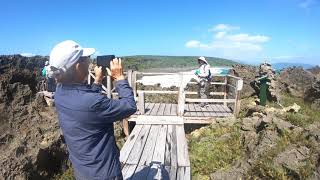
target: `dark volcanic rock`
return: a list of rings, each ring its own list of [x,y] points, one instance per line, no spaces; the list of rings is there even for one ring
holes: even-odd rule
[[[236,64],[238,65],[233,65],[233,71],[232,69],[234,75],[242,78],[244,83],[243,90],[242,88],[241,94],[242,98],[249,97],[255,94],[256,94],[255,90],[252,88],[251,83],[254,82],[256,75],[258,72],[258,68],[255,66],[246,65]]]
[[[305,94],[305,98],[303,98],[307,101],[312,103],[312,108],[318,110],[320,110],[320,80],[316,81],[312,84],[310,89],[307,90]]]
[[[311,72],[307,71],[300,67],[301,68],[289,68],[282,71],[280,75],[279,80],[281,82],[281,86],[282,92],[286,92],[296,97],[304,98],[305,97],[305,93],[307,90],[311,88],[313,82],[315,81],[315,77]]]
[[[0,179],[50,179],[56,173],[60,171],[62,166],[66,163],[67,157],[67,153],[63,138],[60,134],[55,110],[44,106],[43,96],[35,94],[38,90],[38,83],[41,79],[40,72],[47,58],[41,57],[35,57],[29,58],[17,55],[13,56],[0,56],[0,133]]]

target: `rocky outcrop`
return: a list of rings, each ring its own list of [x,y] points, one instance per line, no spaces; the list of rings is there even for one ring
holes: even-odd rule
[[[306,91],[310,89],[312,86],[312,84],[315,80],[315,76],[310,72],[305,70],[301,67],[296,67],[294,68],[289,68],[282,71],[279,77],[279,81],[281,82],[280,87],[282,91],[282,92],[286,92],[296,97],[303,98],[305,97],[306,93]]]
[[[243,88],[241,92],[241,97],[244,98],[249,97],[255,94],[256,94],[255,90],[253,89],[251,84],[255,79],[256,75],[258,72],[258,68],[255,66],[246,65],[236,64],[237,65],[233,65],[233,68],[231,73],[234,74],[234,75],[242,78],[244,83],[243,86]]]
[[[312,108],[316,110],[320,110],[320,80],[313,82],[310,89],[307,90],[305,94],[305,98],[304,99],[309,102],[311,102],[312,106]]]
[[[41,79],[40,72],[47,58],[43,57],[38,57],[28,58],[17,55],[13,56],[0,56],[0,133],[0,179],[48,179],[61,170],[65,166],[67,158],[67,153],[63,138],[59,130],[56,113],[54,109],[46,107],[42,96],[37,94],[38,88],[38,83]]]

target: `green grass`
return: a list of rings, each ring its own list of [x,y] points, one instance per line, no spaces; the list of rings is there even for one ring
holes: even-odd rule
[[[320,111],[313,110],[310,103],[306,102],[302,99],[300,98],[294,97],[288,94],[283,94],[281,97],[281,104],[286,107],[288,106],[292,106],[294,103],[298,104],[301,108],[299,112],[298,113],[290,112],[286,113],[284,118],[288,121],[294,125],[302,127],[306,127],[311,124],[315,122],[319,122],[320,120]],[[268,103],[268,105],[274,107],[279,108],[279,106],[273,103]]]
[[[128,56],[122,57],[124,63],[125,69],[142,70],[157,68],[184,68],[197,67],[198,65],[196,59],[199,57],[193,56],[164,56],[141,55],[137,56]],[[212,57],[208,57],[206,58],[211,66],[231,66],[238,63],[234,61],[226,59]]]
[[[241,145],[240,132],[240,128],[235,125],[231,127],[211,126],[199,130],[195,133],[191,133],[189,137],[189,149],[190,159],[191,163],[192,175],[194,179],[209,179],[209,174],[216,171],[216,170],[229,168],[233,162],[237,161],[238,159],[242,157],[244,151],[242,149]],[[222,138],[222,135],[225,135],[228,134],[228,138]]]
[[[315,169],[315,165],[317,161],[317,159],[311,156],[305,160],[306,164],[298,170],[298,174],[294,174],[286,169],[282,167],[276,166],[273,162],[274,158],[280,153],[284,151],[290,144],[294,144],[298,146],[305,146],[309,148],[312,154],[316,154],[317,152],[315,145],[303,136],[301,133],[285,132],[280,138],[277,142],[277,145],[264,154],[258,161],[254,162],[253,167],[247,174],[246,179],[260,179],[258,178],[269,179],[308,179],[312,175]]]

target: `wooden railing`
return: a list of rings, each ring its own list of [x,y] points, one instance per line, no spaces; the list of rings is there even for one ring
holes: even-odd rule
[[[197,103],[201,102],[216,103],[222,103],[226,105],[230,104],[233,105],[233,112],[236,117],[239,113],[240,109],[240,93],[242,89],[243,83],[242,79],[238,77],[230,75],[214,75],[214,77],[220,77],[224,80],[221,82],[210,82],[211,85],[218,86],[222,86],[223,92],[209,92],[210,95],[214,95],[224,97],[217,99],[203,99],[186,97],[186,95],[195,95],[199,92],[186,91],[183,83],[185,75],[192,75],[192,72],[174,73],[155,73],[139,72],[130,70],[125,73],[129,83],[133,90],[134,96],[137,102],[138,108],[140,113],[144,115],[145,107],[145,94],[178,94],[178,102],[177,115],[182,116],[184,115],[184,108],[186,103]],[[141,76],[170,75],[179,75],[180,80],[179,91],[175,90],[171,91],[167,90],[138,90],[137,83],[138,83],[137,78],[138,75]],[[107,81],[106,86],[104,85],[102,86],[109,99],[117,95],[114,88],[112,88],[112,84],[110,76],[107,76]],[[93,72],[89,72],[88,79],[88,84],[92,83],[91,82],[91,78],[95,79]],[[197,84],[197,82],[189,82],[186,84]]]

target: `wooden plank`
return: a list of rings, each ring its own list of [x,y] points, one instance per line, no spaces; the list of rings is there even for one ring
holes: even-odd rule
[[[172,104],[166,104],[164,112],[164,116],[170,116],[171,115],[171,111],[170,113]]]
[[[216,105],[217,104],[214,104],[210,105],[213,110],[217,115],[217,117],[222,117],[222,114],[219,109]]]
[[[194,104],[196,112],[198,117],[202,117],[205,115],[202,113],[202,109],[199,104]]]
[[[134,147],[133,147],[127,160],[126,164],[138,164],[142,153],[148,136],[149,134],[150,129],[151,125],[143,125],[143,126],[135,143],[134,142]]]
[[[170,124],[183,124],[183,117],[175,116],[153,116],[141,115],[136,118],[135,119],[136,124],[140,125],[147,124],[155,125]]]
[[[148,109],[145,114],[148,115],[150,115],[152,110],[153,110],[153,108],[155,104],[154,103],[150,103],[148,107],[147,106]]]
[[[168,125],[168,127],[166,137],[165,152],[165,158],[164,162],[165,166],[171,166],[171,151],[172,147],[171,149],[172,133],[172,125]]]
[[[188,104],[185,104],[185,112],[184,116],[191,116],[189,106]]]
[[[197,115],[194,104],[188,104],[191,117],[192,116],[197,116]]]
[[[176,130],[176,126],[172,126],[170,127],[169,125],[168,129],[169,127],[169,131],[171,138],[170,145],[171,149],[170,154],[171,166],[176,167],[178,166],[177,159],[177,141]]]
[[[216,122],[215,119],[216,118],[208,117],[203,117],[199,118],[193,117],[187,117],[184,119],[184,123],[187,124],[211,124]],[[204,119],[205,118],[207,119]]]
[[[177,104],[172,104],[171,109],[171,110],[170,114],[176,116],[177,114]]]
[[[191,176],[190,167],[179,167],[177,173],[177,178],[175,179],[180,180],[190,180],[191,178]]]
[[[210,106],[206,106],[206,108],[209,112],[211,117],[216,117],[217,115],[213,108],[212,109],[212,105],[208,105]]]
[[[165,103],[161,103],[159,107],[159,109],[157,115],[161,116],[164,115],[164,112],[166,104]]]
[[[157,125],[161,127],[160,128],[158,135],[157,141],[153,155],[152,161],[158,163],[158,162],[162,165],[164,165],[165,153],[166,137],[168,125]]]
[[[222,106],[224,106],[222,104],[218,104],[216,105],[220,112],[221,112],[222,116],[224,116],[224,117],[228,115],[228,114]]]
[[[170,173],[170,179],[176,179],[177,177],[177,171],[178,167],[176,166],[171,166]]]
[[[139,135],[142,128],[142,125],[136,125],[131,133],[129,137],[122,148],[120,152],[120,162],[121,162],[125,164],[131,151],[138,136]]]
[[[124,165],[127,166],[126,169],[125,173],[123,173],[123,179],[130,179],[133,175],[135,172],[137,165],[133,164],[135,165],[129,164]]]
[[[159,103],[155,103],[155,104],[150,114],[151,115],[155,115],[153,116],[157,115],[158,110],[160,105]]]
[[[156,126],[154,125],[152,126],[151,127],[150,132],[145,146],[143,151],[139,162],[139,166],[149,166],[152,161],[152,159],[154,151],[155,145],[157,142],[158,133],[160,128],[160,126]]]
[[[209,106],[208,104],[207,106],[205,106],[202,110],[204,116],[207,117],[211,117]]]
[[[177,160],[178,166],[190,166],[190,162],[188,152],[188,148],[185,135],[184,126],[180,125],[176,125],[176,129],[177,143]]]
[[[203,102],[218,103],[225,103],[223,102],[229,103],[233,103],[237,101],[234,99],[224,99],[226,100],[222,99],[195,99],[187,98],[186,97],[185,102]]]

